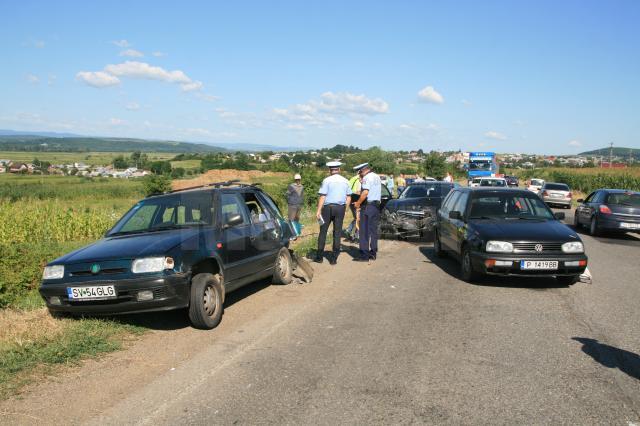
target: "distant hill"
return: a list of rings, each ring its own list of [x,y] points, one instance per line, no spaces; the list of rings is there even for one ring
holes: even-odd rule
[[[612,153],[614,157],[621,157],[627,159],[631,156],[636,160],[640,160],[640,149],[633,148],[613,147]],[[586,156],[600,156],[608,158],[610,154],[610,148],[607,147],[591,151],[583,152],[578,155]]]
[[[56,137],[58,138],[63,137],[81,137],[82,135],[70,133],[64,133],[41,131],[36,132],[30,131],[20,131],[5,129],[0,129],[0,136],[27,136],[25,135],[33,136]]]
[[[0,151],[25,151],[48,152],[129,152],[133,151],[150,152],[185,153],[225,152],[227,149],[210,145],[170,141],[156,141],[127,138],[75,137],[52,137],[33,135],[0,135]]]

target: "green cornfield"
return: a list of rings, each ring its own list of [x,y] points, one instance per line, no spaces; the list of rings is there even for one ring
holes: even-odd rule
[[[604,188],[627,189],[627,190],[640,191],[640,168],[616,169],[611,170],[594,168],[579,169],[557,168],[547,168],[545,169],[540,169],[520,171],[519,176],[525,179],[534,178],[542,178],[549,182],[558,182],[567,184],[570,188],[587,194],[597,189]]]

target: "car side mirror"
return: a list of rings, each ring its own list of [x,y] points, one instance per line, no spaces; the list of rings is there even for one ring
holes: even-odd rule
[[[580,199],[575,200],[579,203],[584,203],[584,199],[580,198]]]
[[[239,214],[233,214],[226,217],[225,227],[231,227],[239,225],[243,223],[244,221],[243,217]]]
[[[564,220],[565,218],[565,213],[563,212],[556,212],[555,211],[554,216],[557,220]]]
[[[462,219],[462,215],[461,212],[457,211],[450,211],[449,214],[449,218],[452,219],[456,220],[460,220]]]

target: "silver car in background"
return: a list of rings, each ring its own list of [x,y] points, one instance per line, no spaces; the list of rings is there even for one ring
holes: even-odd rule
[[[572,194],[570,189],[567,184],[559,183],[545,182],[540,189],[540,196],[547,205],[552,206],[560,206],[564,208],[571,208],[572,204]]]

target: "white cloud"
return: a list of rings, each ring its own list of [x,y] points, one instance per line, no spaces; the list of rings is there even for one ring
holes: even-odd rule
[[[53,86],[55,83],[57,79],[57,76],[54,74],[49,74],[47,82],[48,86]]]
[[[352,123],[355,128],[361,129],[365,128],[365,123],[361,121],[356,121]]]
[[[120,80],[116,77],[108,73],[101,71],[93,72],[89,72],[81,71],[76,74],[76,79],[85,83],[93,87],[100,88],[108,87],[120,84]]]
[[[572,147],[581,147],[582,145],[582,143],[580,141],[576,140],[572,140],[568,142],[568,145]]]
[[[153,53],[152,51],[152,56],[157,57],[162,57],[166,56],[166,53],[159,51],[154,51]]]
[[[143,53],[137,50],[133,49],[127,49],[125,50],[120,52],[119,56],[131,57],[134,58],[143,57],[144,55]]]
[[[467,107],[472,105],[472,102],[466,99],[462,99],[461,102],[464,106],[468,106]]]
[[[130,102],[124,107],[128,110],[132,111],[136,111],[140,109],[140,105],[136,102]]]
[[[103,71],[90,72],[82,71],[77,74],[77,78],[94,87],[103,87],[112,86],[120,83],[120,78],[125,78],[155,80],[171,83],[180,84],[182,90],[186,92],[202,90],[203,86],[202,82],[193,80],[180,70],[168,71],[161,67],[149,65],[148,63],[133,61],[127,61],[123,63],[107,65]]]
[[[26,77],[25,77],[28,82],[32,84],[37,84],[40,82],[40,78],[37,76],[33,74],[27,74]]]
[[[487,131],[484,135],[485,137],[496,140],[503,141],[507,139],[507,137],[503,134],[496,131]]]
[[[325,92],[320,97],[301,104],[297,104],[287,108],[273,108],[271,119],[281,123],[287,128],[288,124],[294,123],[319,127],[338,124],[340,119],[345,119],[351,117],[357,122],[361,122],[360,117],[386,114],[389,110],[389,104],[380,98],[370,98],[363,94],[357,95],[346,92]]]
[[[418,92],[418,98],[423,102],[438,104],[443,104],[444,100],[443,96],[439,93],[431,86],[427,86]]]
[[[117,40],[110,42],[113,44],[119,47],[123,48],[127,48],[131,46],[131,45],[127,40],[121,39],[123,40]]]
[[[119,126],[125,124],[125,121],[121,119],[115,118],[110,118],[109,123],[110,125],[115,126]]]
[[[303,130],[306,128],[301,124],[288,124],[284,127],[287,129],[294,130]]]

